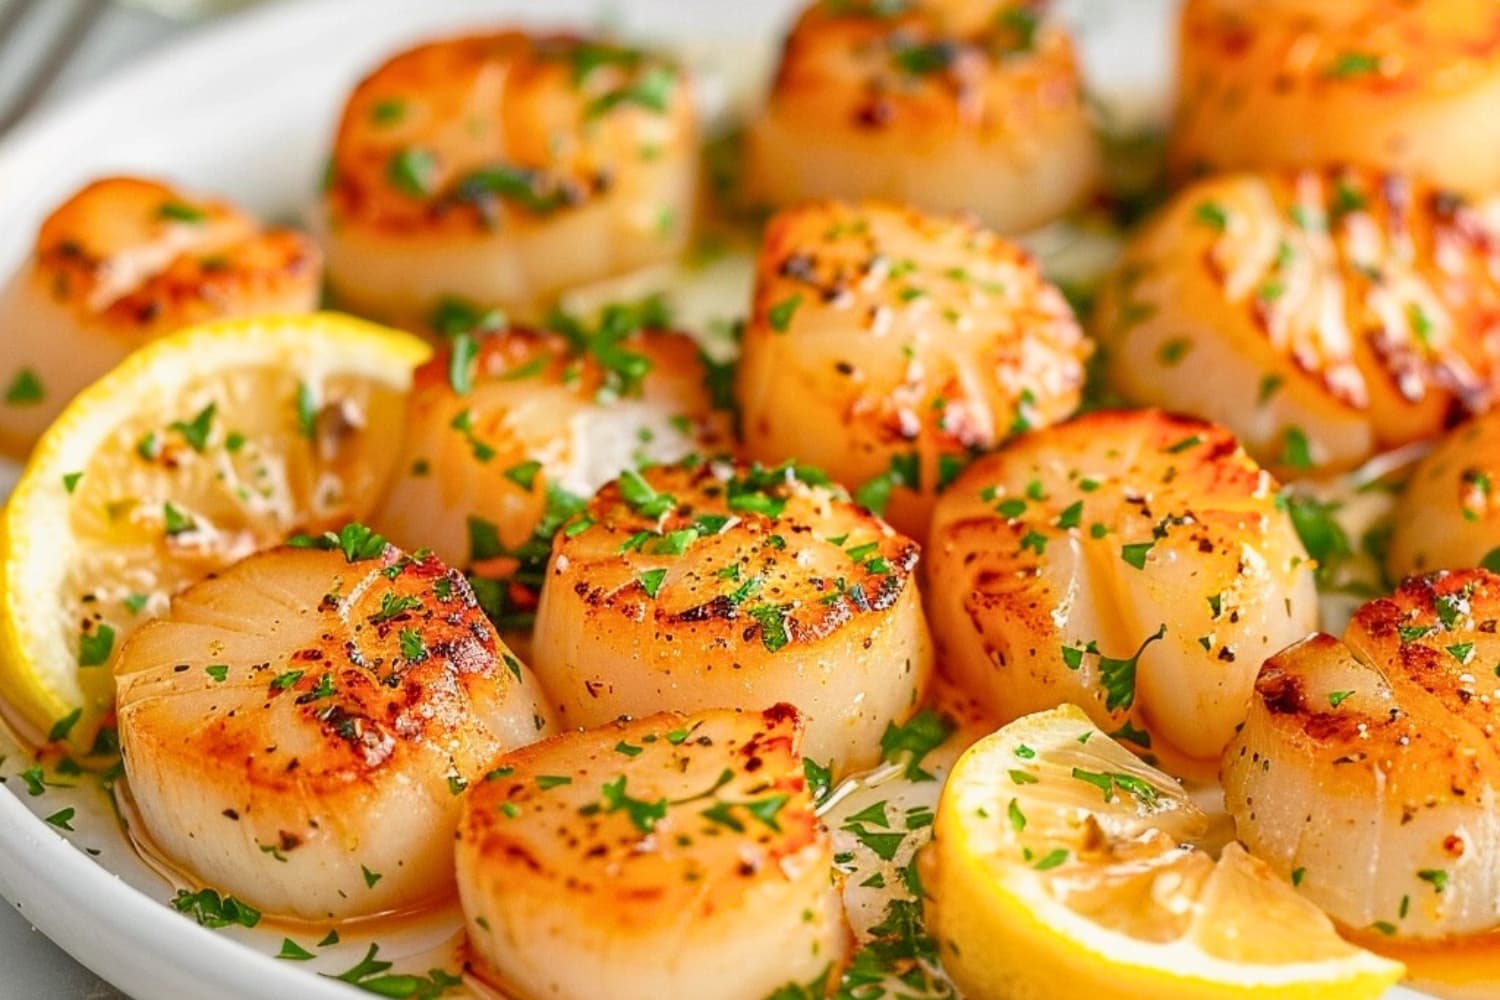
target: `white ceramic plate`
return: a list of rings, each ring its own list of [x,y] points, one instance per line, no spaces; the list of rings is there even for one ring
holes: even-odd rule
[[[278,219],[300,216],[318,175],[344,93],[379,58],[416,40],[473,25],[515,22],[551,26],[611,27],[630,37],[659,41],[681,51],[699,72],[710,116],[756,92],[796,0],[348,0],[275,4],[191,37],[14,134],[0,149],[0,275],[21,262],[44,212],[84,181],[105,173],[137,172],[228,195],[253,210]],[[338,974],[360,961],[373,941],[400,970],[422,974],[434,966],[457,969],[458,922],[452,912],[397,926],[345,929],[338,944],[317,948],[328,927],[205,930],[166,905],[175,887],[143,861],[122,834],[109,800],[87,776],[32,796],[22,775],[31,757],[0,725],[0,893],[57,943],[98,974],[136,997],[329,998],[369,995],[313,973]],[[1064,6],[1080,31],[1094,87],[1133,112],[1159,105],[1169,73],[1169,24],[1174,0],[1076,0]],[[286,937],[317,954],[310,962],[276,960]],[[724,316],[743,312],[743,298],[706,305]],[[0,498],[9,490],[17,470],[0,459]],[[5,971],[0,969],[0,994],[6,994]]]

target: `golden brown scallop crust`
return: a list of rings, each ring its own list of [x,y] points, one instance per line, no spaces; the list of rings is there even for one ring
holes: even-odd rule
[[[458,236],[545,225],[549,216],[591,204],[611,192],[617,172],[641,159],[641,149],[662,145],[661,120],[672,123],[666,134],[672,144],[693,141],[691,96],[679,69],[665,59],[636,50],[565,34],[539,35],[509,31],[465,36],[418,46],[391,58],[362,81],[348,98],[336,135],[325,198],[333,223],[387,236]]]
[[[1109,353],[1111,379],[1135,401],[1196,411],[1235,428],[1253,454],[1284,474],[1349,467],[1378,451],[1431,437],[1462,416],[1491,406],[1500,381],[1500,242],[1483,212],[1451,192],[1397,175],[1333,168],[1322,171],[1227,175],[1186,188],[1132,243],[1102,294],[1094,328]],[[1306,438],[1305,456],[1288,438]]]
[[[1016,432],[1060,421],[1078,406],[1091,349],[1060,290],[1045,280],[1029,254],[968,219],[931,215],[891,203],[819,201],[783,211],[770,220],[759,257],[752,312],[744,337],[736,387],[748,453],[766,463],[791,455],[823,468],[908,535],[922,540],[936,496],[974,455],[991,449]],[[862,488],[882,476],[888,484],[886,504],[873,503]]]
[[[1178,176],[1226,170],[1351,165],[1406,172],[1477,195],[1500,188],[1500,120],[1491,112],[1500,89],[1500,12],[1490,0],[1346,0],[1337,4],[1311,0],[1190,0],[1182,9],[1176,115],[1169,156]]]
[[[941,134],[962,129],[987,137],[1022,134],[1061,111],[1075,109],[1082,100],[1081,77],[1070,37],[1042,15],[1039,4],[1024,2],[987,2],[969,6],[940,3],[814,2],[805,9],[786,40],[771,92],[771,107],[788,106],[864,130]]]
[[[1080,705],[1101,726],[1144,750],[1173,752],[1173,767],[1201,770],[1232,736],[1262,657],[1305,634],[1317,621],[1312,567],[1287,515],[1278,505],[1276,484],[1222,426],[1152,410],[1094,412],[1024,436],[970,465],[938,503],[930,539],[928,605],[944,668],[957,683],[1005,722],[1064,701]]]
[[[121,701],[132,743],[156,744],[151,754],[167,753],[198,767],[215,767],[258,794],[306,793],[317,796],[352,794],[403,773],[413,755],[449,755],[459,732],[481,737],[482,745],[494,745],[468,707],[470,692],[485,694],[514,680],[513,658],[502,648],[464,578],[429,555],[410,557],[389,546],[380,558],[346,566],[341,552],[298,553],[310,573],[325,572],[333,588],[316,610],[324,623],[314,641],[291,651],[284,659],[251,665],[251,681],[264,686],[264,729],[242,711],[216,715],[210,705],[202,725],[186,731],[148,723],[153,698],[134,699],[131,687],[153,683],[151,673],[121,675]],[[278,753],[275,732],[289,724],[309,737],[296,749]],[[154,621],[144,625],[132,642],[149,643],[154,632],[182,627],[170,621]],[[420,653],[403,647],[403,633],[421,636]],[[458,771],[472,771],[480,762],[465,759]],[[277,549],[251,559],[281,558]],[[204,664],[182,664],[182,668],[202,672]],[[119,658],[130,663],[128,647]]]
[[[494,762],[490,778],[475,786],[467,801],[460,837],[471,843],[478,862],[525,867],[529,876],[553,882],[561,890],[605,896],[630,907],[637,919],[677,923],[686,908],[703,907],[702,916],[711,916],[715,906],[703,884],[755,879],[773,874],[780,863],[818,844],[827,849],[828,835],[816,816],[801,765],[801,719],[793,706],[780,704],[763,711],[739,713],[749,724],[720,742],[722,726],[713,716],[664,713],[638,720],[622,719],[585,734],[562,734],[506,754]],[[654,796],[656,780],[640,773],[655,757],[669,772],[685,770],[683,762],[706,753],[724,753],[734,776],[707,796],[678,803],[666,800],[664,814],[646,831],[623,810],[578,808],[574,786],[606,785],[624,772],[637,797]],[[685,827],[696,828],[688,837],[717,837],[719,824],[700,815],[720,799],[761,798],[786,801],[775,813],[775,827],[753,823],[754,857],[739,860],[722,856],[715,871],[702,870],[702,857],[662,834]],[[573,765],[566,793],[549,779],[556,752],[565,744],[579,744],[584,735],[598,746]],[[534,839],[539,830],[546,830],[561,850],[536,850]]]
[[[659,494],[679,501],[662,517],[652,517],[623,496],[620,480],[606,485],[589,505],[581,521],[555,540],[553,563],[558,574],[569,573],[571,589],[600,629],[619,614],[637,622],[656,621],[659,641],[695,641],[715,645],[783,641],[788,645],[814,645],[862,617],[877,616],[890,609],[910,586],[920,548],[867,513],[837,522],[838,537],[856,553],[854,557],[817,525],[829,506],[836,504],[853,513],[846,500],[786,473],[786,468],[741,470],[728,478],[715,462],[647,469],[643,479]],[[596,574],[579,574],[586,551],[666,553],[657,539],[669,541],[685,532],[710,536],[690,543],[691,559],[667,577],[654,597],[637,575],[639,559],[615,558],[625,575],[600,565]],[[715,532],[704,532],[705,517],[730,522]],[[754,613],[761,607],[780,609],[774,618]],[[831,559],[838,574],[818,571]],[[767,630],[784,629],[785,637],[777,641]],[[802,550],[823,550],[804,562]]]
[[[33,280],[46,286],[51,300],[70,309],[82,321],[134,344],[209,319],[279,308],[290,302],[315,302],[321,274],[321,252],[311,238],[290,229],[260,229],[252,219],[223,200],[188,195],[155,181],[115,176],[92,182],[55,210],[40,226],[34,252]]]
[[[1494,738],[1498,712],[1492,693],[1492,666],[1500,647],[1495,637],[1500,615],[1500,577],[1483,570],[1464,570],[1408,578],[1389,596],[1362,605],[1341,640],[1322,633],[1265,662],[1255,686],[1255,697],[1265,709],[1267,722],[1295,752],[1314,758],[1326,767],[1379,772],[1393,796],[1406,798],[1409,813],[1455,803],[1472,804],[1482,788],[1494,788],[1500,780],[1500,745]],[[1323,654],[1351,655],[1381,677],[1390,697],[1375,697],[1374,691],[1355,688],[1342,698],[1309,696],[1302,664]],[[1433,719],[1444,719],[1442,731],[1434,730]]]

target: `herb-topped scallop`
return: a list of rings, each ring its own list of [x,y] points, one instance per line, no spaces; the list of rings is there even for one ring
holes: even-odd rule
[[[1040,3],[1029,0],[817,0],[807,6],[787,37],[764,111],[751,125],[747,139],[747,194],[751,200],[780,206],[811,198],[880,196],[934,211],[971,211],[1003,233],[1021,233],[1053,220],[1089,194],[1098,176],[1099,161],[1072,40]]]
[[[934,500],[973,456],[992,449],[1012,435],[1064,419],[1079,405],[1090,348],[1061,292],[1045,280],[1027,253],[970,222],[883,203],[815,202],[779,213],[767,228],[758,263],[752,315],[745,331],[736,383],[746,450],[763,463],[792,457],[825,469],[861,502],[919,541],[925,538]]]
[[[336,136],[322,199],[324,236],[331,288],[341,304],[408,325],[423,321],[445,296],[456,296],[532,319],[561,291],[673,259],[688,239],[696,191],[697,148],[692,89],[686,73],[664,57],[604,42],[560,35],[538,36],[511,31],[429,43],[395,55],[359,84],[347,100]]]
[[[1151,750],[1177,772],[1209,772],[1244,717],[1246,701],[1262,659],[1315,629],[1318,612],[1313,570],[1271,476],[1254,464],[1224,427],[1147,410],[1095,413],[1030,434],[970,466],[938,504],[929,548],[930,614],[946,672],[1004,722],[1069,701],[1082,707],[1101,728],[1142,752]]]
[[[1458,196],[1403,177],[1343,169],[1278,174],[1221,176],[1186,187],[1133,240],[1100,296],[1094,329],[1106,354],[1109,379],[1128,399],[1217,420],[1233,430],[1253,456],[1282,474],[1303,475],[1348,469],[1382,451],[1435,436],[1460,415],[1489,408],[1500,383],[1494,319],[1500,309],[1500,241],[1487,215]]]
[[[0,452],[21,455],[79,391],[151,339],[215,318],[308,312],[317,305],[321,276],[321,254],[310,238],[288,229],[266,228],[228,202],[185,192],[152,180],[111,176],[86,185],[53,211],[40,226],[32,253],[0,295]]]
[[[1221,777],[1239,839],[1342,925],[1378,938],[1447,941],[1500,930],[1500,837],[1496,831],[1496,802],[1500,792],[1500,746],[1496,739],[1499,686],[1493,665],[1500,659],[1500,577],[1479,569],[1410,578],[1390,596],[1367,603],[1355,614],[1342,639],[1319,633],[1268,659],[1257,678],[1245,726],[1225,752]]]
[[[593,323],[555,316],[554,330],[488,329],[485,316],[468,317],[448,338],[448,348],[416,372],[396,476],[372,522],[398,546],[428,546],[448,564],[466,568],[482,605],[498,627],[509,634],[529,631],[554,531],[604,483],[641,462],[673,462],[695,451],[719,451],[731,441],[727,412],[715,408],[715,393],[708,384],[711,368],[689,336],[661,329],[669,318],[651,299],[637,306],[611,305]]]
[[[1412,468],[1395,507],[1385,566],[1392,578],[1441,569],[1483,567],[1500,572],[1500,412],[1490,411],[1452,430]]]
[[[667,713],[566,734],[506,755],[466,794],[457,850],[458,877],[473,962],[477,975],[526,1000],[702,998],[706,1000],[762,1000],[788,985],[828,980],[849,948],[830,838],[816,817],[799,753],[801,729],[796,710],[779,704],[761,712],[708,711],[690,715]]]
[[[482,776],[495,755],[541,738],[550,730],[550,713],[530,673],[499,641],[462,576],[426,554],[405,555],[353,524],[340,532],[255,555],[177,595],[168,613],[136,630],[114,660],[121,748],[131,795],[147,843],[192,879],[272,913],[312,920],[349,917],[409,908],[443,898],[453,887],[453,841],[462,790]]]
[[[1189,0],[1181,12],[1176,115],[1171,132],[1170,160],[1177,173],[1348,164],[1415,174],[1478,196],[1500,188],[1500,117],[1493,112],[1500,99],[1500,9],[1489,0]]]
[[[931,671],[933,656],[914,575],[919,547],[850,501],[819,473],[789,464],[768,468],[692,460],[625,474],[602,489],[556,536],[536,620],[533,665],[566,726],[600,725],[619,716],[725,707],[759,708],[779,702],[795,704],[806,718],[805,754],[841,774],[876,762],[883,732],[915,711]]]

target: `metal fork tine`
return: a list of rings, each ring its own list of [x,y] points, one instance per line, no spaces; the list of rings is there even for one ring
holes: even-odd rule
[[[4,133],[29,111],[43,96],[104,11],[104,0],[83,0],[72,13],[63,28],[54,38],[12,105],[0,117],[0,133]],[[8,10],[5,15],[6,23],[0,27],[8,31],[12,18]],[[23,2],[19,7],[29,9],[28,3]]]
[[[4,45],[8,36],[14,32],[28,13],[41,0],[13,0],[0,11],[0,45]]]

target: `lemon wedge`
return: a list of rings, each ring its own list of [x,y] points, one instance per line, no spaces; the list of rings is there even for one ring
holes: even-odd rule
[[[951,977],[970,1000],[1207,1000],[1211,998],[1276,998],[1280,1000],[1355,1000],[1378,997],[1401,977],[1404,968],[1340,939],[1329,919],[1235,843],[1216,858],[1195,844],[1209,829],[1209,820],[1173,779],[1149,766],[1096,728],[1083,711],[1071,705],[1021,718],[976,743],[957,762],[942,793],[932,842],[922,858],[928,923]]]
[[[174,592],[287,535],[334,529],[369,512],[393,467],[412,370],[430,353],[419,339],[336,313],[214,322],[153,341],[78,395],[40,439],[0,519],[0,691],[35,738],[68,739],[77,747],[92,747],[114,699],[110,657],[135,626],[164,610]]]

